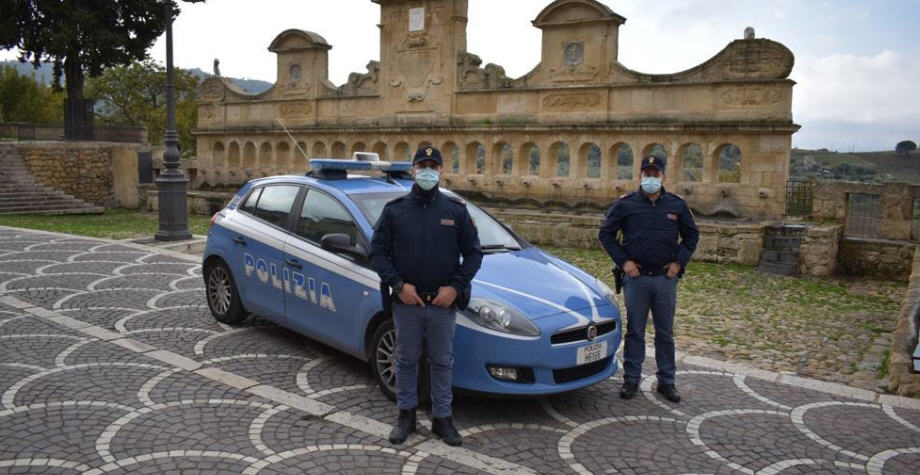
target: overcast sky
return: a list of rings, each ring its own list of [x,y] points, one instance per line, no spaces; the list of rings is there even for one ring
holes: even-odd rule
[[[600,0],[628,20],[620,29],[619,61],[629,68],[648,73],[667,73],[685,70],[709,59],[731,41],[742,37],[745,26],[754,26],[757,35],[784,43],[797,56],[792,78],[799,84],[794,88],[793,119],[804,127],[792,137],[795,146],[809,148],[826,147],[842,151],[891,150],[897,141],[909,138],[920,143],[920,0]],[[197,67],[210,72],[213,58],[220,58],[222,75],[275,81],[275,55],[266,50],[275,35],[290,27],[318,32],[334,47],[330,52],[330,80],[338,85],[345,82],[350,72],[364,72],[368,60],[379,59],[379,6],[367,0],[210,0],[202,4],[182,4],[182,12],[174,26],[176,65],[185,68]],[[510,78],[524,75],[539,62],[541,32],[530,23],[551,0],[469,0],[468,49],[485,61],[502,65]],[[165,42],[161,37],[150,53],[155,59],[165,62]],[[15,56],[7,51],[4,58]]]

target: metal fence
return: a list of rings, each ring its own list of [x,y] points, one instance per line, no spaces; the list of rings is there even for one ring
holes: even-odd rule
[[[12,123],[0,123],[0,139],[16,141],[53,141],[62,140],[64,135],[64,126],[56,124]],[[147,143],[147,132],[144,127],[123,125],[110,125],[94,124],[92,140],[109,142],[130,143]]]
[[[846,236],[855,237],[859,237],[874,238],[878,236],[881,218],[880,195],[851,193],[847,195],[847,204],[845,226],[844,232]]]
[[[809,179],[790,179],[786,184],[785,197],[786,195],[786,216],[799,216],[806,217],[811,216],[813,207],[814,191],[814,182]]]
[[[914,198],[913,201],[912,217],[911,222],[911,240],[920,240],[920,198]]]

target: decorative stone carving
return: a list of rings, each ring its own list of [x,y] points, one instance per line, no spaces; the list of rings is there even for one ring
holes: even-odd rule
[[[207,121],[213,119],[215,115],[213,108],[213,106],[203,105],[198,108],[199,120]]]
[[[311,93],[313,88],[308,79],[304,78],[302,66],[298,63],[292,61],[288,66],[288,82],[278,85],[278,89],[282,95],[297,95],[312,98]]]
[[[403,44],[405,48],[417,48],[424,47],[427,42],[427,37],[421,34],[411,34],[405,39]]]
[[[298,119],[299,118],[308,118],[312,110],[312,104],[309,102],[303,102],[299,101],[297,102],[293,102],[281,104],[279,108],[279,113],[282,118]]]
[[[380,63],[377,61],[370,61],[367,65],[367,73],[363,74],[357,73],[350,73],[347,83],[338,88],[339,95],[349,95],[372,94],[377,92],[377,86],[380,68]]]
[[[730,47],[723,71],[723,76],[727,79],[747,79],[780,78],[787,77],[792,69],[794,58],[789,50],[781,44],[767,40],[747,39],[749,40],[734,41]]]
[[[734,88],[724,91],[721,95],[722,103],[726,105],[739,106],[761,106],[779,103],[781,99],[781,93],[777,88],[755,87],[753,88]]]
[[[584,42],[571,42],[565,44],[563,51],[563,63],[569,67],[576,67],[584,62]]]
[[[512,80],[506,76],[504,69],[500,66],[492,63],[487,64],[483,69],[479,67],[482,63],[481,58],[474,54],[465,52],[461,52],[458,56],[458,69],[460,89],[465,90],[509,88],[512,84]]]
[[[215,78],[211,78],[202,83],[199,90],[200,91],[199,96],[200,100],[208,102],[218,102],[223,100],[225,95],[225,88],[221,80]]]
[[[565,94],[550,94],[543,98],[543,107],[549,109],[576,109],[597,106],[600,102],[600,98],[599,94],[593,93],[567,93]]]
[[[403,87],[406,93],[405,97],[408,102],[420,102],[425,100],[429,86],[442,85],[444,78],[436,72],[440,70],[436,47],[431,48],[399,51],[396,58],[398,69],[402,74],[389,82],[391,87]]]
[[[754,28],[749,26],[750,27],[745,28],[744,33],[744,39],[747,40],[755,39],[755,32]]]

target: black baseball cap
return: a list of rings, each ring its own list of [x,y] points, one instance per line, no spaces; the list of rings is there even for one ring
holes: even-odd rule
[[[667,163],[666,159],[653,156],[647,156],[642,159],[640,169],[644,169],[649,167],[653,167],[658,169],[659,171],[664,172],[666,167]]]
[[[413,165],[426,160],[430,160],[436,162],[439,166],[443,166],[443,163],[440,151],[438,149],[431,146],[423,146],[418,149],[414,157],[413,161]]]

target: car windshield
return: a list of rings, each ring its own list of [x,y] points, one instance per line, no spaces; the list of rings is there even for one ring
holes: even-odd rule
[[[521,245],[515,237],[511,234],[498,222],[479,208],[467,202],[467,208],[477,228],[481,245],[484,250],[513,250],[520,249]],[[359,208],[370,223],[376,223],[385,205],[389,201],[405,194],[406,193],[405,192],[366,193],[350,195]]]

